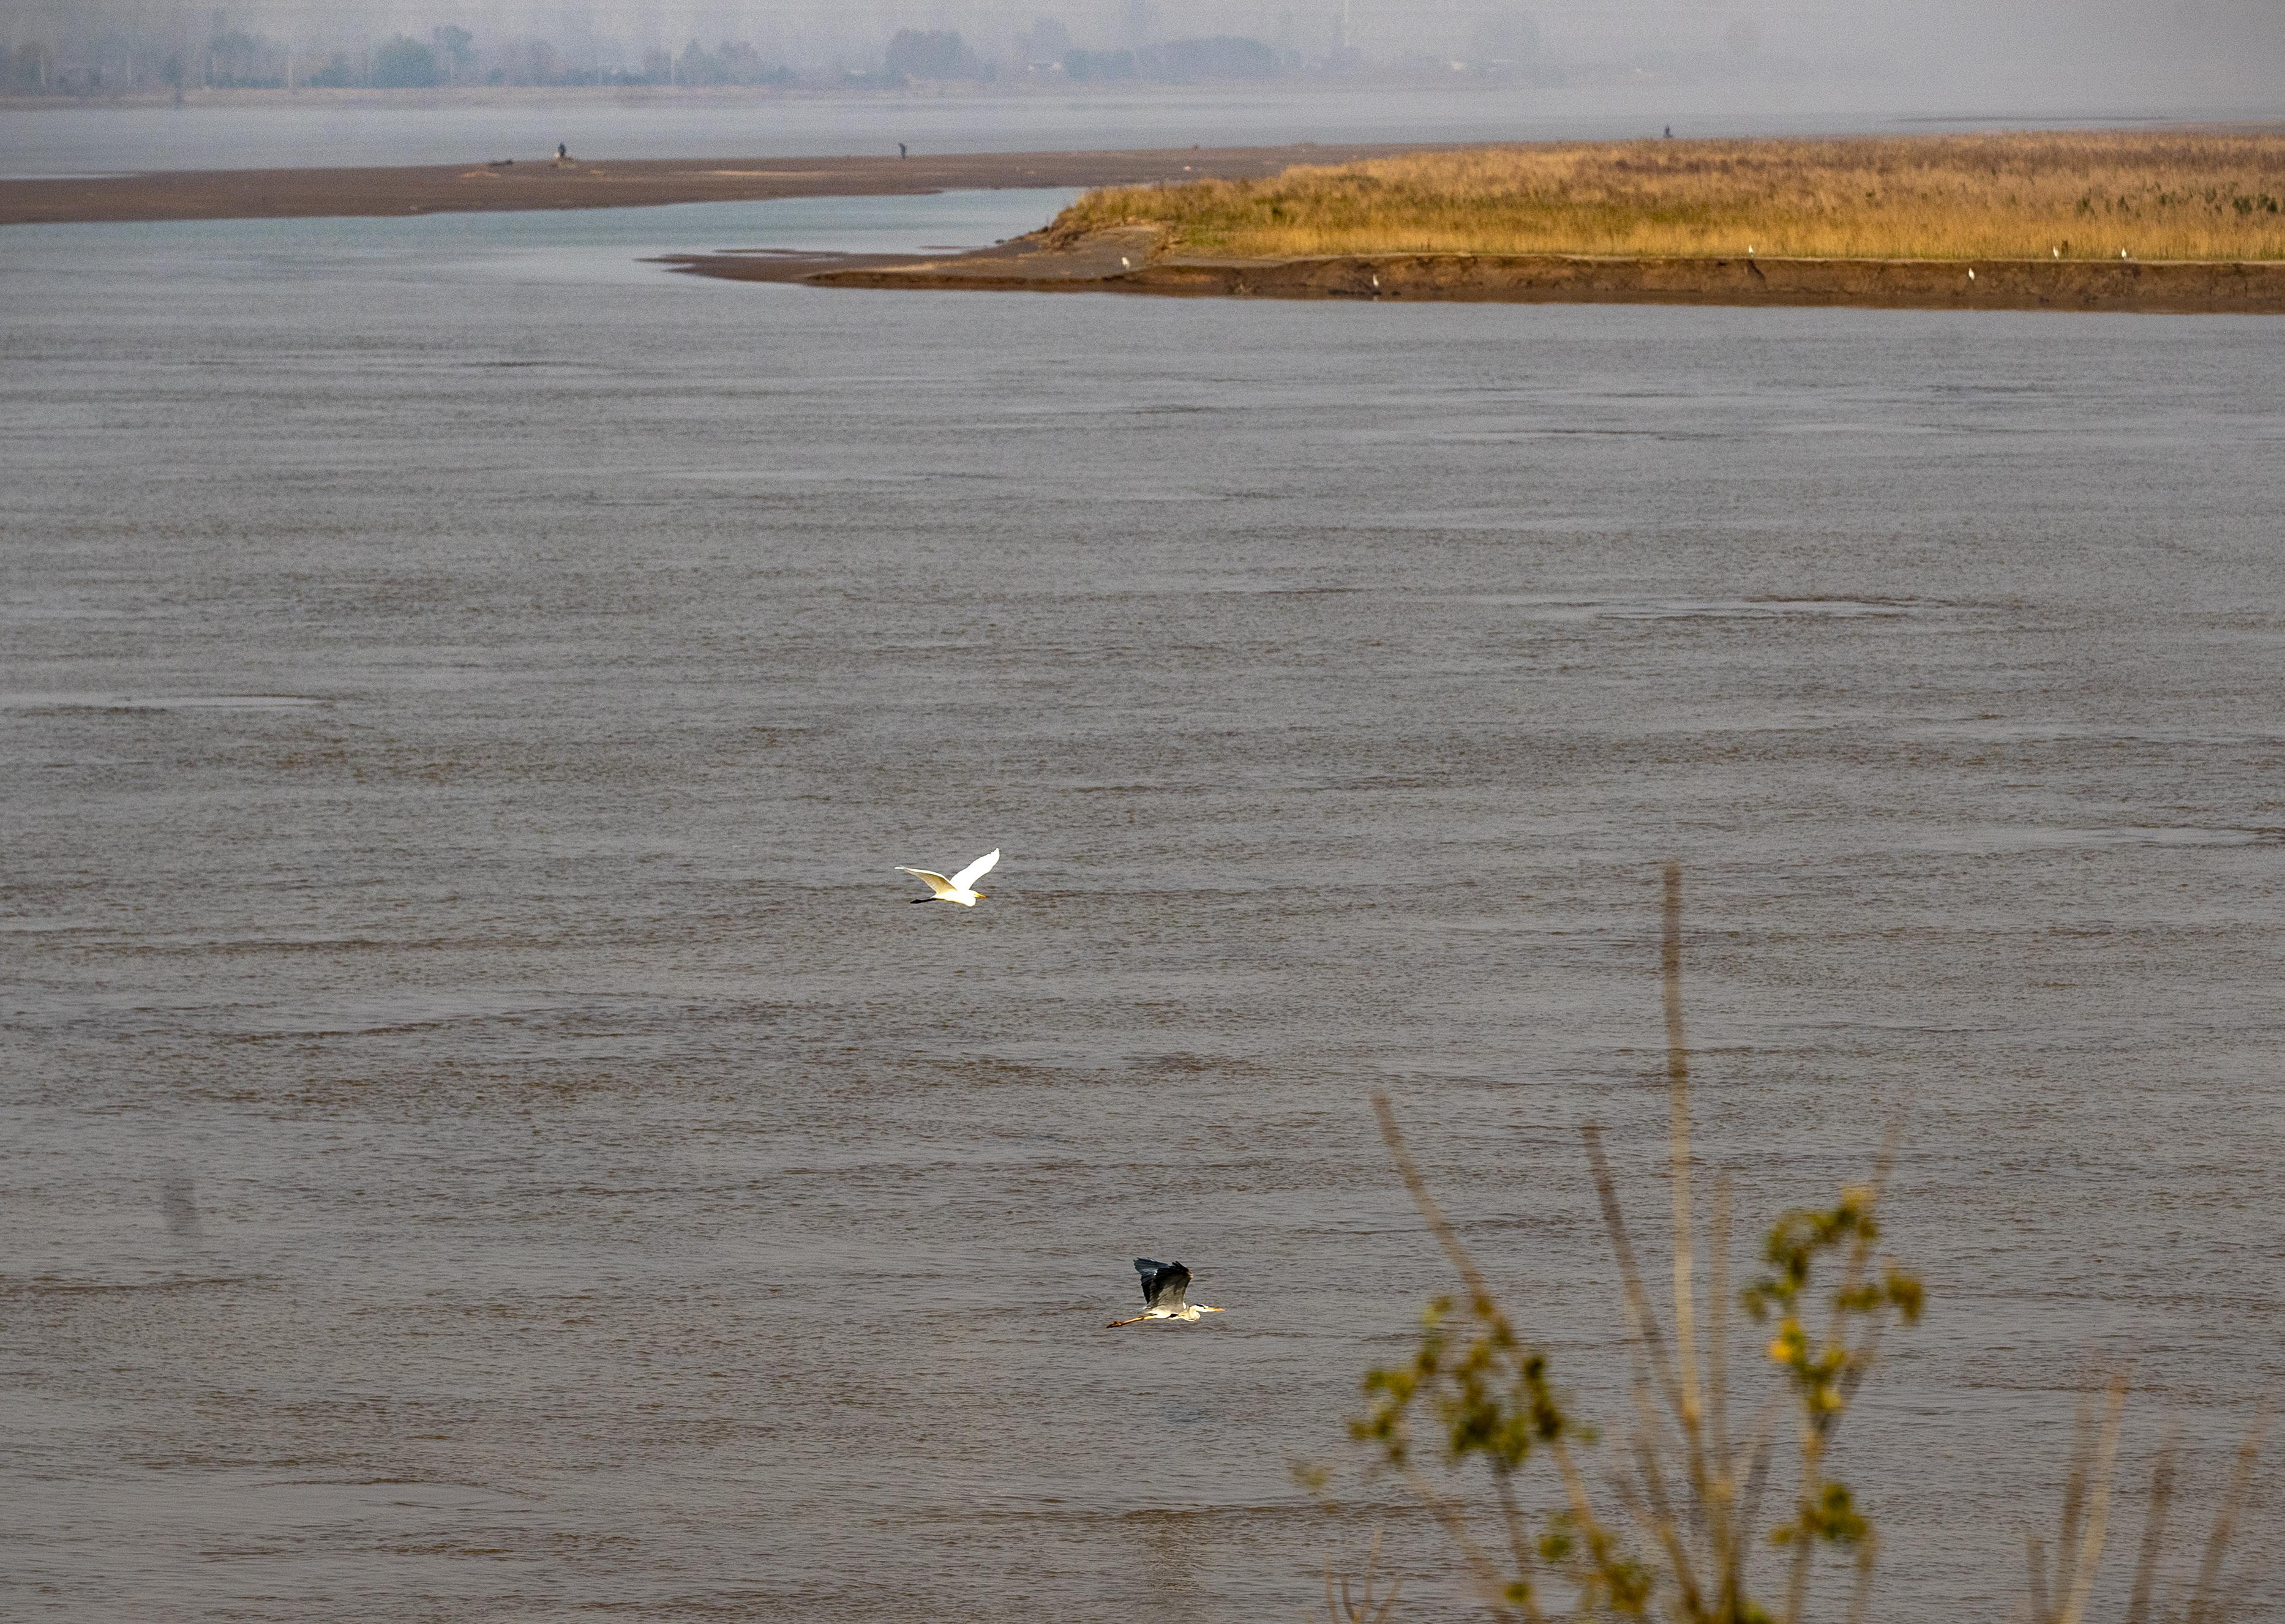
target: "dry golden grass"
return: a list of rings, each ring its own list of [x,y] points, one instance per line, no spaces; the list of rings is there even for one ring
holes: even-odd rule
[[[1165,226],[1176,252],[1249,258],[1417,252],[1715,256],[1739,255],[1965,259],[2112,259],[2243,261],[2285,258],[2285,135],[2076,132],[1885,139],[1671,141],[1496,147],[1290,169],[1271,179],[1095,191],[1057,217],[1056,236],[1130,224]]]

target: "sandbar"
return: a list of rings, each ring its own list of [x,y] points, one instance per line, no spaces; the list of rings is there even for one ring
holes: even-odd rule
[[[1338,163],[1431,149],[1419,145],[1322,145],[1304,144],[1283,146],[892,156],[569,161],[493,156],[451,165],[161,172],[70,178],[0,179],[0,225],[62,223],[388,216],[444,213],[631,207],[805,197],[919,194],[957,190],[1105,187],[1204,178],[1249,178],[1275,175],[1297,163]]]

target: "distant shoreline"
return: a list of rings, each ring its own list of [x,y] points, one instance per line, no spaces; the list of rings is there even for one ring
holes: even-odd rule
[[[390,111],[580,109],[622,107],[780,107],[806,104],[857,102],[889,106],[1091,98],[1107,101],[1237,99],[1242,97],[1303,95],[1342,87],[1321,81],[1181,82],[1132,80],[1073,82],[1012,79],[992,82],[922,82],[899,87],[841,83],[781,86],[755,84],[693,85],[634,84],[471,85],[393,88],[334,86],[186,88],[179,99],[164,85],[115,91],[48,94],[0,93],[0,112],[72,112],[130,109],[204,111],[387,110]],[[1377,91],[1449,88],[1397,76],[1374,82],[1367,89]],[[1497,90],[1470,85],[1465,90],[1497,94]]]
[[[1245,258],[1166,251],[1162,230],[1128,226],[1051,243],[1044,233],[956,258],[715,254],[676,256],[665,262],[695,275],[850,288],[1075,292],[1379,302],[1597,302],[2285,314],[2285,262],[1910,259],[1404,253]],[[615,161],[491,160],[441,166],[166,172],[75,178],[0,179],[0,224],[344,217],[651,206],[809,197],[919,195],[954,190],[1087,189],[1273,177],[1295,165],[1328,165],[1455,147],[1430,144],[1300,145],[964,154],[896,159],[841,157]]]
[[[484,153],[466,163],[434,166],[160,172],[85,177],[0,179],[0,224],[389,216],[429,214],[650,206],[804,197],[923,194],[945,191],[1139,185],[1199,178],[1248,178],[1272,175],[1300,163],[1331,163],[1441,148],[1424,144],[1300,145],[963,154],[899,158],[798,157],[565,161]]]

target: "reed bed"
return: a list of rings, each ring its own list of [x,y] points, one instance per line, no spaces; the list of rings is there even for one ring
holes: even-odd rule
[[[2285,134],[2073,132],[1843,140],[1677,140],[1492,147],[1289,169],[1271,178],[1095,191],[1076,201],[1050,228],[1057,240],[1113,226],[1160,226],[1171,251],[1198,255],[1276,259],[1339,255],[1433,253],[1721,257],[1744,255],[1888,259],[2110,259],[2248,261],[2285,259]]]

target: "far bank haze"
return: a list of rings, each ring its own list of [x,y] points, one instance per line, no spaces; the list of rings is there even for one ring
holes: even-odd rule
[[[417,12],[373,0],[247,0],[224,9],[153,7],[140,0],[18,0],[0,14],[0,90],[70,98],[239,88],[554,86],[1046,87],[1059,92],[1103,84],[1418,82],[1596,90],[1605,95],[1693,88],[1737,106],[1802,103],[2152,109],[2273,103],[2285,75],[2285,13],[2265,0],[2179,0],[2161,9],[2122,0],[2022,0],[2008,7],[1943,0],[1873,9],[1832,0],[1715,6],[1678,0],[1561,8],[1514,0],[1357,0],[1299,8],[1263,0],[1028,0],[1021,5],[895,0],[861,9],[815,0],[684,0],[652,5],[609,0],[570,9],[545,0],[459,0]]]

